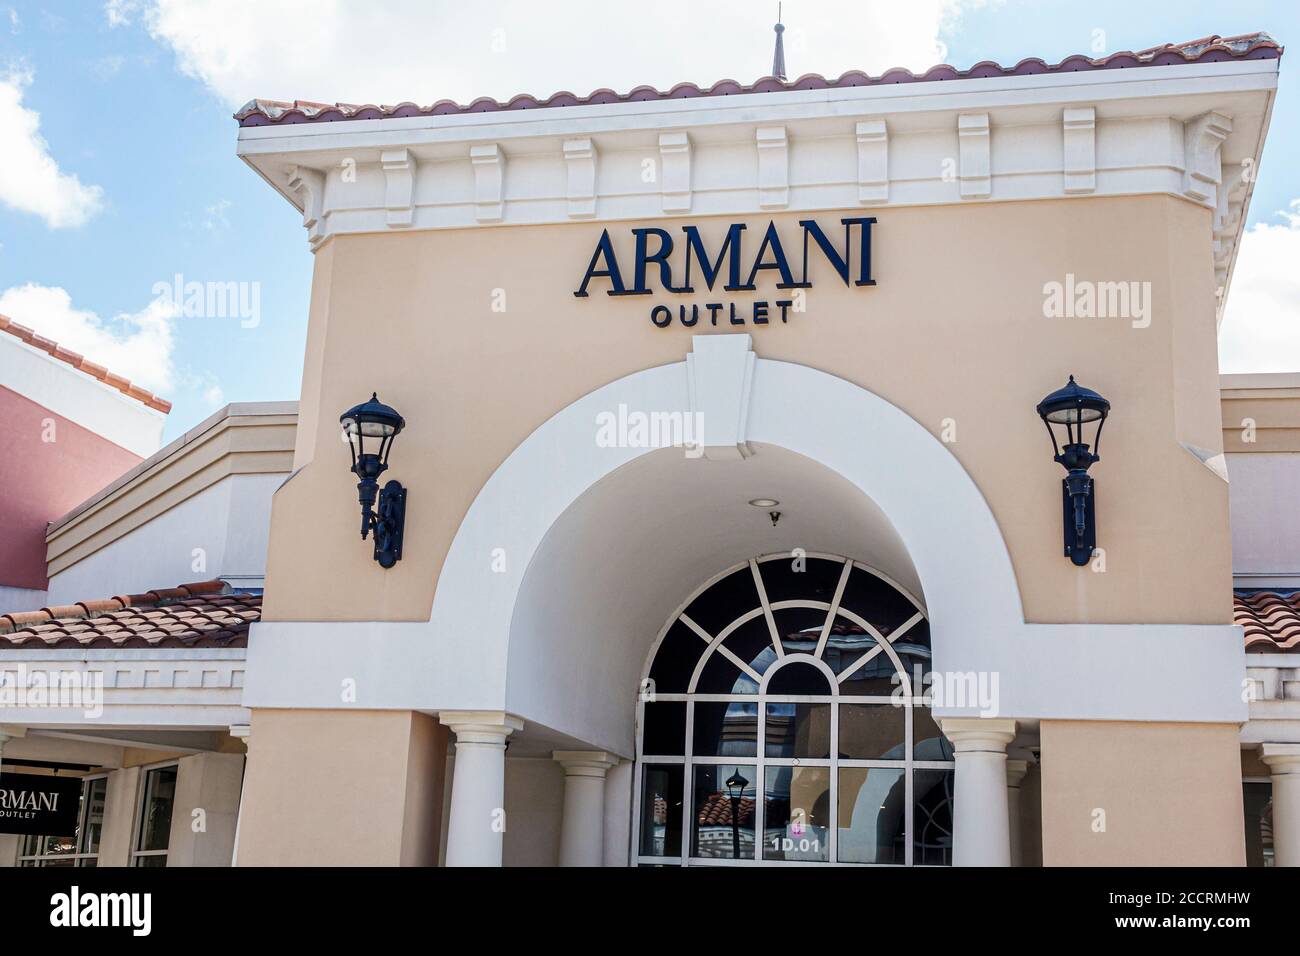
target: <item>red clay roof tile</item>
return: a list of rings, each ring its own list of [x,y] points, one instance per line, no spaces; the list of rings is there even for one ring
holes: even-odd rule
[[[1234,592],[1234,621],[1245,630],[1245,645],[1247,653],[1300,653],[1300,591],[1286,592],[1264,590],[1258,591],[1239,590]]]
[[[74,605],[56,606],[37,611],[0,615],[0,649],[26,647],[136,648],[161,647],[246,647],[249,627],[260,619],[261,595],[221,593],[226,586],[220,581],[205,581],[110,599],[80,602]]]
[[[1175,65],[1197,62],[1280,58],[1283,48],[1266,33],[1260,32],[1227,37],[1211,36],[1176,44],[1166,44],[1135,52],[1118,52],[1099,59],[1075,54],[1052,66],[1038,58],[1027,58],[1010,68],[985,60],[964,71],[940,64],[919,75],[898,67],[873,77],[862,71],[850,71],[833,80],[811,73],[788,83],[769,76],[746,86],[732,80],[722,80],[705,89],[691,83],[681,83],[664,92],[651,86],[639,86],[622,95],[608,89],[599,89],[582,98],[564,90],[544,99],[523,93],[503,102],[484,96],[465,106],[445,99],[423,108],[409,101],[393,105],[322,103],[300,100],[291,102],[254,99],[233,115],[242,127],[315,123],[551,108],[643,101],[911,83]]]
[[[128,379],[111,373],[101,366],[89,361],[83,356],[63,347],[0,313],[0,330],[16,337],[34,347],[41,349],[51,356],[115,388],[140,402],[165,414],[171,411],[171,403],[131,383]]]

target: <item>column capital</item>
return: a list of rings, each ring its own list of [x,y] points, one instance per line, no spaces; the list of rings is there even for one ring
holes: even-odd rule
[[[583,776],[604,778],[608,770],[617,765],[621,761],[616,755],[603,751],[553,751],[552,758],[562,766],[567,776]]]
[[[439,722],[448,727],[456,736],[458,744],[467,743],[504,744],[505,740],[510,734],[523,728],[524,722],[521,718],[503,711],[439,711],[438,716]]]
[[[1008,718],[941,718],[940,723],[944,734],[952,743],[957,753],[974,752],[990,752],[1005,754],[1007,745],[1014,739],[1016,731],[1016,721]]]
[[[1007,784],[1009,788],[1019,788],[1023,780],[1027,773],[1030,763],[1028,760],[1016,758],[1009,758],[1006,762]]]
[[[1272,775],[1300,775],[1300,744],[1292,743],[1261,743],[1260,748],[1260,758],[1270,769]]]

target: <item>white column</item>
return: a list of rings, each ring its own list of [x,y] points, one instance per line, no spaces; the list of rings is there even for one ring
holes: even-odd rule
[[[1272,825],[1275,865],[1281,867],[1300,867],[1300,744],[1263,743],[1261,747],[1261,759],[1270,768],[1272,801]]]
[[[243,741],[245,746],[243,772],[240,785],[239,802],[236,815],[234,840],[230,864],[233,868],[238,866],[238,855],[240,828],[244,806],[244,802],[251,749],[251,724],[241,724],[229,726],[229,732],[232,737]]]
[[[553,758],[564,768],[565,782],[559,857],[559,865],[565,867],[599,867],[603,865],[606,772],[619,762],[618,757],[603,751],[554,751]]]
[[[516,716],[498,711],[443,711],[437,716],[456,736],[454,768],[445,861],[447,866],[483,866],[498,867],[502,865],[503,835],[506,825],[504,806],[505,745],[507,736],[523,727],[523,721]]]
[[[1015,735],[1015,720],[1001,718],[946,718],[941,720],[943,732],[954,746],[956,767],[954,786],[954,866],[1010,866],[1010,848],[1006,748]]]
[[[1021,842],[1021,809],[1020,805],[1021,785],[1029,766],[1029,760],[1012,758],[1006,760],[1006,777],[1009,833],[1009,865],[1015,867],[1023,866],[1023,856]]]

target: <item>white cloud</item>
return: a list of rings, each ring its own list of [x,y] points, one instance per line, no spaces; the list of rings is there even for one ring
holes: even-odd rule
[[[110,27],[115,27],[129,25],[140,7],[140,0],[105,0],[105,13]]]
[[[1292,200],[1290,212],[1279,212],[1282,223],[1258,223],[1243,235],[1226,304],[1219,345],[1221,371],[1230,373],[1251,372],[1300,372],[1300,267],[1300,200]]]
[[[215,408],[222,406],[224,403],[224,394],[220,384],[214,384],[205,389],[203,396],[204,400],[210,407]]]
[[[79,227],[100,209],[103,191],[99,186],[82,184],[76,175],[63,172],[50,153],[48,144],[40,134],[40,117],[38,113],[23,106],[24,91],[33,78],[30,72],[13,71],[0,75],[0,167],[0,202],[14,209],[40,216],[50,228]]]
[[[580,95],[605,86],[622,92],[642,83],[665,88],[684,79],[705,85],[726,77],[748,82],[771,71],[774,10],[747,0],[664,0],[627,16],[607,0],[568,0],[564,3],[431,3],[427,0],[393,0],[380,8],[353,0],[149,0],[138,18],[156,39],[174,51],[179,69],[203,82],[232,108],[254,98],[393,103],[410,100],[424,105],[446,97],[463,103],[484,95],[503,99],[522,92],[543,96],[564,88]],[[786,63],[792,77],[809,71],[834,76],[853,68],[877,74],[890,67],[927,68],[943,58],[940,29],[967,7],[984,5],[985,0],[909,0],[905,3],[864,3],[859,0],[825,0],[815,5],[786,3]],[[111,24],[134,17],[133,2],[109,0],[105,12]]]
[[[232,206],[231,200],[221,199],[215,203],[206,207],[202,224],[204,229],[211,232],[222,231],[230,228],[230,223],[227,213]]]
[[[165,391],[173,386],[175,375],[173,362],[175,306],[165,298],[156,299],[135,314],[121,314],[108,321],[102,320],[95,312],[75,308],[67,291],[60,287],[50,287],[30,283],[0,292],[0,313],[121,376],[150,390]]]

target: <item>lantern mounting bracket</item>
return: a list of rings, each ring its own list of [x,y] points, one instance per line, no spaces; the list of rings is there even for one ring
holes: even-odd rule
[[[378,511],[368,511],[369,529],[374,535],[374,560],[387,570],[401,560],[407,490],[398,480],[389,480],[379,493]],[[362,538],[367,537],[363,529]]]
[[[1064,553],[1076,566],[1087,566],[1096,548],[1095,484],[1087,470],[1100,459],[1099,448],[1101,431],[1110,410],[1110,403],[1097,392],[1079,385],[1071,374],[1066,386],[1050,394],[1039,403],[1036,410],[1046,426],[1053,443],[1054,460],[1068,472],[1062,482]],[[1096,423],[1091,447],[1084,439],[1084,425]],[[1065,441],[1059,445],[1054,427],[1062,431]]]

